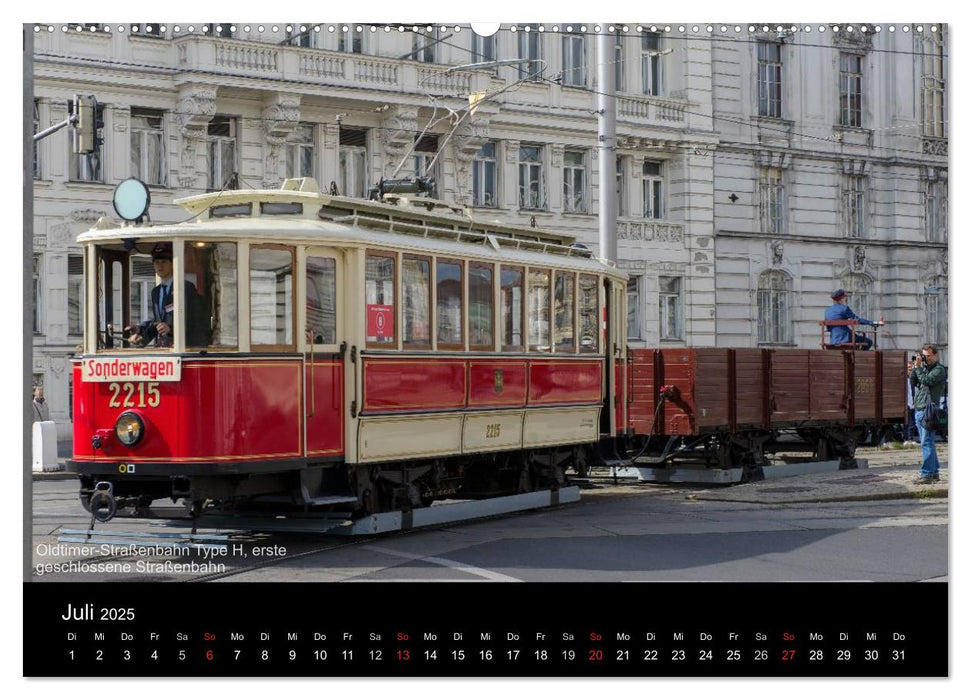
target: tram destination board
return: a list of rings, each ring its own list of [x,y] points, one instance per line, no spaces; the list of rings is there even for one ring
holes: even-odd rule
[[[26,583],[25,588],[25,675],[33,677],[241,676],[364,677],[944,677],[948,676],[947,616],[900,603],[916,598],[947,601],[947,583],[892,584],[878,583],[684,583],[364,584],[234,584],[226,586],[154,584],[122,585]]]

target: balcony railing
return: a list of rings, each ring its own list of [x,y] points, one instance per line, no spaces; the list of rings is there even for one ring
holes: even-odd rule
[[[342,52],[264,44],[248,41],[192,36],[174,40],[178,68],[189,71],[209,72],[274,80],[319,81],[326,84],[350,87],[406,90],[420,84],[425,92],[463,95],[485,89],[490,75],[483,72],[447,72],[447,66],[429,66],[413,61]]]
[[[638,97],[618,96],[617,100],[618,112],[618,119],[626,121],[632,121],[644,123],[660,123],[679,124],[685,122],[687,105],[684,101],[648,96]]]

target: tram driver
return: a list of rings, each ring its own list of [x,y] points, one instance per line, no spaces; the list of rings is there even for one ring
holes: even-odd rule
[[[128,326],[125,330],[131,343],[141,348],[154,341],[156,347],[165,348],[173,346],[174,315],[172,243],[157,243],[151,253],[154,270],[160,281],[151,291],[151,305],[152,317],[136,326]],[[187,280],[184,283],[186,298],[187,335],[186,342],[188,346],[206,346],[205,323],[199,318],[204,302],[193,283]]]

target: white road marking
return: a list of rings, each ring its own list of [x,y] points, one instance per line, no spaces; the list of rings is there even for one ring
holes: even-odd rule
[[[473,575],[496,581],[521,582],[520,579],[477,567],[467,565],[457,561],[436,557],[429,557],[407,553],[372,545],[368,545],[363,548],[373,551],[414,561],[421,561],[428,562]]]

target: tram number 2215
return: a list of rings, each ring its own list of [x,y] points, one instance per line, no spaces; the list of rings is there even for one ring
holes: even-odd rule
[[[135,383],[129,382],[123,383],[113,382],[108,386],[112,396],[109,401],[109,407],[116,408],[122,407],[127,408],[137,407],[141,408],[148,407],[157,407],[160,403],[159,382],[141,382]]]

